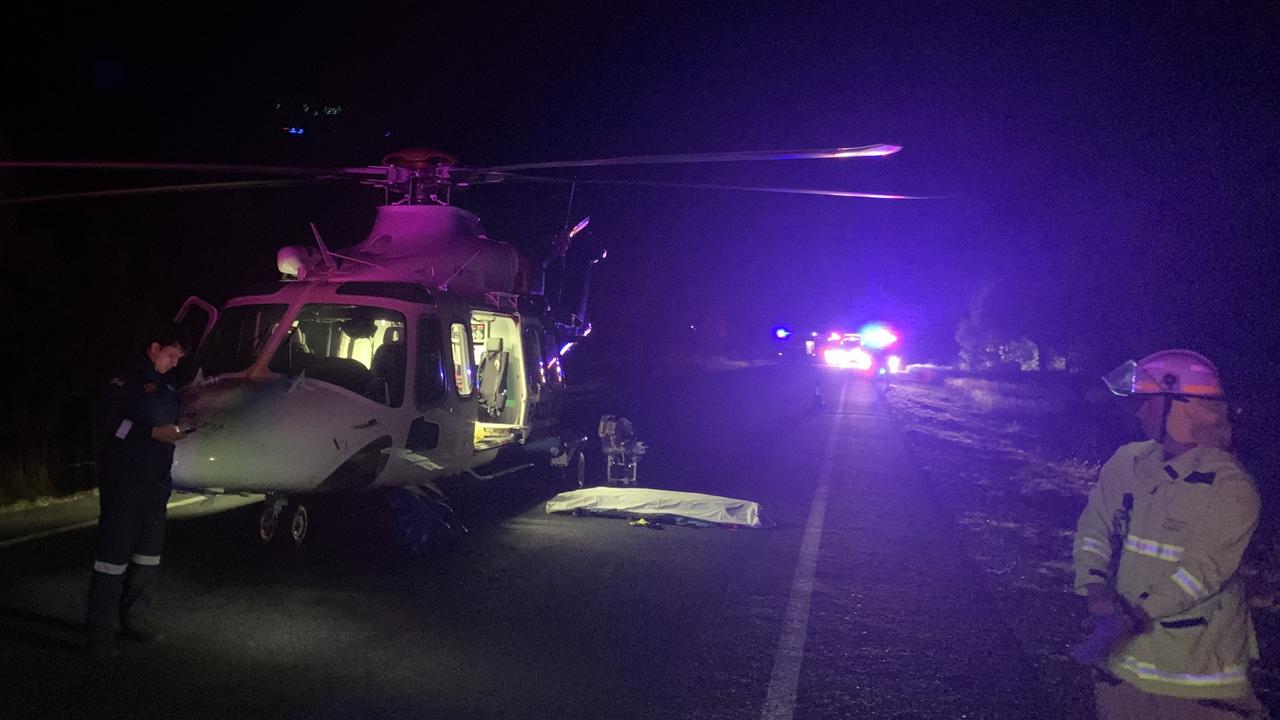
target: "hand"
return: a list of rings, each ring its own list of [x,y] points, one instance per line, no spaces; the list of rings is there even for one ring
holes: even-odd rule
[[[171,444],[175,444],[184,436],[177,425],[160,425],[152,428],[151,435],[152,439],[159,442]]]
[[[1125,604],[1115,591],[1102,583],[1087,585],[1086,590],[1086,600],[1088,611],[1091,616],[1108,616],[1122,614],[1125,608]]]
[[[1136,622],[1130,614],[1124,613],[1105,615],[1091,615],[1088,622],[1090,627],[1089,635],[1070,649],[1070,656],[1080,662],[1105,668],[1106,662],[1118,648],[1136,633]]]
[[[1128,615],[1133,622],[1134,626],[1132,630],[1135,634],[1141,634],[1146,632],[1150,629],[1152,622],[1151,618],[1144,609],[1139,606],[1135,605],[1129,608]]]

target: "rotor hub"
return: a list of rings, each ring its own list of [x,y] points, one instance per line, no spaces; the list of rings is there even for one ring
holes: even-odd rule
[[[400,167],[415,170],[425,170],[435,166],[453,166],[457,164],[456,158],[441,151],[428,148],[404,148],[388,154],[383,157],[382,164]]]

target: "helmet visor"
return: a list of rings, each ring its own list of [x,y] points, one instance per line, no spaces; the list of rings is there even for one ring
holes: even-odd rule
[[[1102,378],[1112,393],[1123,396],[1163,394],[1185,397],[1223,398],[1224,394],[1216,369],[1205,357],[1190,351],[1180,350],[1160,351],[1139,361],[1129,360]]]
[[[1135,360],[1129,360],[1102,377],[1103,381],[1111,392],[1119,396],[1130,396],[1141,393],[1142,384],[1139,377],[1142,372]]]

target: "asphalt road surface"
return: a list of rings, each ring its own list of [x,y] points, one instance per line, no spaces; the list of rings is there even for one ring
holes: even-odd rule
[[[376,497],[316,509],[306,547],[262,547],[253,532],[258,507],[227,502],[194,504],[172,514],[157,617],[169,636],[158,646],[128,645],[119,661],[97,664],[80,653],[80,628],[91,561],[91,526],[0,546],[0,717],[477,718],[1078,718],[1071,709],[1044,706],[1046,683],[1000,617],[974,565],[913,464],[873,383],[833,372],[821,376],[825,409],[813,410],[813,370],[796,366],[773,366],[632,382],[610,397],[608,410],[629,416],[652,450],[639,467],[640,484],[757,500],[778,526],[764,530],[631,526],[624,520],[547,515],[542,504],[558,490],[530,474],[459,492],[455,502],[472,531],[456,545],[423,556],[399,552],[376,528],[380,516]]]

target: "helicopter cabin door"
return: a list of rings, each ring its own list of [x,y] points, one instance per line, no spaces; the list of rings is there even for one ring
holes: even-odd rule
[[[485,310],[473,309],[470,314],[470,327],[477,377],[477,412],[474,439],[475,451],[491,449],[524,440],[528,430],[526,419],[529,392],[525,364],[525,350],[518,316]]]
[[[443,315],[423,315],[418,322],[414,379],[414,400],[420,416],[412,422],[406,443],[407,450],[431,459],[432,463],[441,467],[457,467],[468,462],[473,452],[472,437],[477,401],[470,335],[465,317]]]
[[[218,318],[218,311],[213,305],[195,296],[191,296],[184,303],[175,316],[174,322],[183,328],[193,346],[187,349],[187,356],[194,356],[208,336]]]

